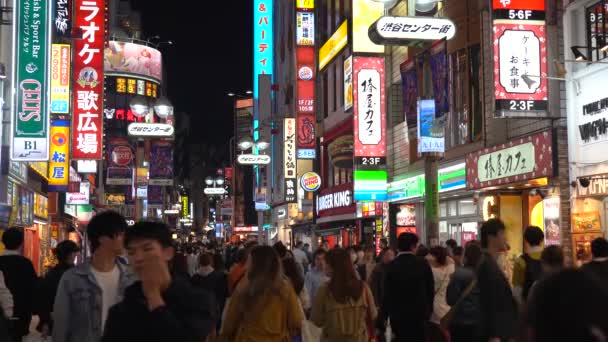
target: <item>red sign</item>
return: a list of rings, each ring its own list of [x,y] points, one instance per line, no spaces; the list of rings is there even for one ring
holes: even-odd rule
[[[525,10],[529,10],[544,11],[545,9],[545,0],[493,0],[493,9]]]
[[[239,233],[245,233],[258,232],[258,226],[237,226],[235,227],[234,228],[234,232]]]
[[[356,203],[353,199],[353,183],[349,183],[322,190],[319,193],[316,197],[316,217],[319,218],[342,215],[349,214],[356,214],[357,208]]]
[[[74,113],[74,122],[72,152],[72,159],[102,159],[102,140],[103,122],[102,118],[103,102],[103,59],[105,36],[105,2],[101,0],[75,0],[74,25],[82,30],[82,39],[74,39],[74,103],[73,107]]]
[[[123,145],[115,146],[111,153],[112,162],[118,166],[126,166],[130,165],[130,164],[133,159],[133,154],[132,150],[129,146]]]
[[[315,95],[314,72],[314,47],[297,47],[296,57],[298,66],[296,71],[297,73],[297,113],[315,113]]]
[[[297,119],[297,148],[315,148],[316,135],[315,131],[316,125],[316,119],[314,114],[298,114]]]
[[[385,80],[384,57],[353,57],[354,73],[354,151],[356,157],[382,157],[386,156],[386,132],[385,91]]]

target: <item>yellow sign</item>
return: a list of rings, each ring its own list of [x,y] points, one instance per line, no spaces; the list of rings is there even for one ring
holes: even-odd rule
[[[332,61],[343,48],[347,45],[348,41],[348,20],[345,20],[324,45],[320,48],[319,53],[319,70],[323,69],[328,63]]]
[[[314,9],[314,0],[297,0],[296,3],[296,8],[299,9]]]
[[[48,166],[48,162],[28,162],[28,165],[41,176],[45,179],[49,180],[48,179],[48,170],[49,170]]]
[[[37,193],[34,193],[34,215],[41,218],[46,219],[48,218],[48,199],[45,197]]]
[[[182,217],[188,217],[189,211],[189,207],[188,198],[187,196],[183,196],[181,197],[182,205]]]
[[[50,155],[48,175],[49,179],[49,191],[56,192],[67,192],[69,172],[69,140],[70,134],[69,121],[65,120],[53,120],[51,124],[51,132]]]
[[[384,14],[384,3],[367,0],[353,0],[353,52],[358,53],[384,53],[384,46],[374,44],[370,39],[368,33],[369,27]]]
[[[51,63],[51,112],[54,113],[69,114],[70,87],[70,63],[71,53],[69,44],[52,44]]]

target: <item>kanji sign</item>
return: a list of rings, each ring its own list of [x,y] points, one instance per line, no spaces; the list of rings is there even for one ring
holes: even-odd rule
[[[253,75],[254,85],[253,94],[254,98],[258,99],[258,75],[263,74],[272,74],[273,66],[273,0],[254,0],[254,14],[253,23],[254,27],[253,34],[254,49],[253,58]]]
[[[48,192],[66,192],[68,187],[69,165],[69,142],[70,132],[69,121],[65,120],[53,120],[51,123],[50,134],[51,132],[50,147],[49,172],[48,177]]]
[[[71,49],[71,45],[67,44],[52,44],[51,61],[51,112],[59,114],[69,114],[70,89],[70,71]]]
[[[553,176],[553,140],[551,131],[546,131],[467,155],[466,162],[467,189],[471,190],[529,180],[533,179]]]
[[[296,193],[297,173],[296,134],[297,136],[296,127],[296,119],[292,118],[286,118],[284,122],[284,191],[285,201],[288,203],[294,203],[297,199]]]
[[[314,41],[315,34],[314,27],[314,12],[302,12],[298,11],[296,14],[296,44],[299,46],[314,46]]]
[[[54,0],[54,5],[53,12],[54,14],[53,23],[55,30],[55,35],[62,37],[69,37],[71,30],[72,25],[71,20],[72,4],[72,0]]]
[[[102,142],[103,122],[102,118],[103,102],[103,59],[105,35],[105,2],[101,0],[75,0],[74,22],[76,27],[81,29],[83,33],[82,39],[74,40],[74,107],[72,154],[73,159],[102,159]]]
[[[49,139],[48,86],[49,62],[48,58],[50,50],[49,40],[50,32],[50,0],[21,0],[15,2],[13,21],[14,56],[13,83],[15,93],[13,109],[11,155],[11,160],[26,161],[48,161]]]
[[[314,0],[296,0],[296,8],[300,10],[314,10]]]
[[[445,18],[423,17],[396,17],[384,16],[377,20],[370,28],[369,35],[371,40],[376,44],[395,45],[419,45],[421,41],[434,41],[443,39],[450,40],[456,35],[456,25],[450,20]]]
[[[384,58],[378,57],[353,57],[354,71],[354,85],[355,83],[354,96],[355,108],[353,117],[354,119],[354,147],[355,157],[386,157],[386,143],[385,136],[386,124],[385,101],[385,79]]]
[[[171,125],[163,123],[144,123],[132,122],[127,128],[129,136],[136,137],[169,137],[173,136],[174,132],[174,127]]]

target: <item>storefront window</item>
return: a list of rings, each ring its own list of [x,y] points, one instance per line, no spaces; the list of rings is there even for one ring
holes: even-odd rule
[[[592,61],[604,59],[608,56],[607,51],[603,47],[607,46],[606,38],[608,38],[608,32],[607,28],[608,18],[606,18],[608,11],[608,0],[602,0],[587,8],[586,11],[586,25],[587,47],[587,58]]]
[[[459,213],[461,216],[468,215],[475,215],[477,212],[477,205],[472,201],[474,200],[461,200],[457,203],[459,203]]]
[[[440,217],[447,217],[447,203],[445,202],[441,202],[440,205]]]
[[[448,204],[448,216],[452,217],[454,216],[458,216],[457,205],[457,201],[449,201]]]

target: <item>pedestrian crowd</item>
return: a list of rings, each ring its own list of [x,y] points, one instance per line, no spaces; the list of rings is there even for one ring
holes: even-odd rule
[[[39,317],[37,328],[43,340],[61,342],[175,341],[278,342],[292,341],[347,342],[481,342],[608,341],[608,288],[608,240],[599,237],[591,242],[592,261],[577,269],[565,267],[564,253],[559,246],[544,246],[544,234],[540,228],[532,226],[523,230],[524,253],[515,260],[511,277],[502,269],[500,261],[508,249],[504,222],[493,218],[480,226],[480,241],[469,241],[463,247],[450,239],[442,246],[424,247],[414,233],[400,233],[393,250],[384,239],[379,246],[330,247],[324,240],[316,250],[298,240],[291,250],[280,241],[269,247],[253,241],[233,243],[225,246],[196,244],[176,246],[167,225],[159,222],[139,222],[128,228],[124,217],[111,210],[93,216],[86,229],[92,255],[89,261],[74,265],[81,247],[71,241],[62,241],[54,248],[58,263],[41,278],[37,276],[32,263],[22,255],[23,232],[13,227],[3,232],[4,253],[0,258],[0,342],[22,342],[28,337],[33,314]]]

